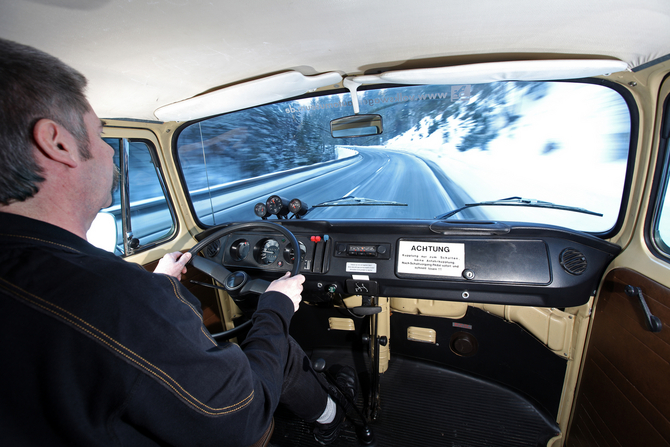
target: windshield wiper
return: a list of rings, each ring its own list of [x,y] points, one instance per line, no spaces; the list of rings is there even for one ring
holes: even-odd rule
[[[366,198],[355,197],[351,196],[346,196],[339,199],[323,202],[319,204],[313,206],[313,208],[320,207],[349,206],[409,206],[405,203],[403,203],[392,201],[385,201]]]
[[[602,217],[603,214],[577,207],[555,204],[550,202],[524,198],[515,196],[494,201],[488,201],[466,204],[461,207],[436,217],[436,219],[444,220],[468,208],[482,206],[519,206],[545,208],[562,210],[582,213]]]

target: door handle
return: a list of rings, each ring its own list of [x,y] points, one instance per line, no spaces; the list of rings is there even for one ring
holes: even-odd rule
[[[661,331],[663,325],[660,319],[656,316],[652,315],[644,298],[641,288],[632,286],[633,285],[627,285],[625,288],[625,292],[628,296],[632,298],[637,296],[638,297],[643,310],[648,328],[652,332],[657,332]]]

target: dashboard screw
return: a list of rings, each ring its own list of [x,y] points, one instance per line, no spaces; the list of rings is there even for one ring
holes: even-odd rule
[[[465,279],[469,280],[474,279],[475,275],[475,274],[472,270],[468,269],[466,269],[462,272],[462,275]]]

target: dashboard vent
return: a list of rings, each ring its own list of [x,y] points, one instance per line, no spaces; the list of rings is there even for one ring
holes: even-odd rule
[[[561,265],[565,271],[573,275],[581,275],[586,270],[587,266],[587,261],[585,255],[578,250],[571,248],[566,248],[560,253],[559,260]]]
[[[217,255],[220,249],[220,242],[221,241],[217,240],[207,246],[205,250],[205,253],[207,257],[212,258]]]

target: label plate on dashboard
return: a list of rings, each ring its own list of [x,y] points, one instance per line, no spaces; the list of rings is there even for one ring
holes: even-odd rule
[[[377,264],[373,263],[346,262],[346,271],[350,273],[377,273]]]
[[[465,267],[465,244],[459,243],[423,242],[409,241],[399,241],[398,264],[397,269],[399,273],[434,276],[460,277]]]

